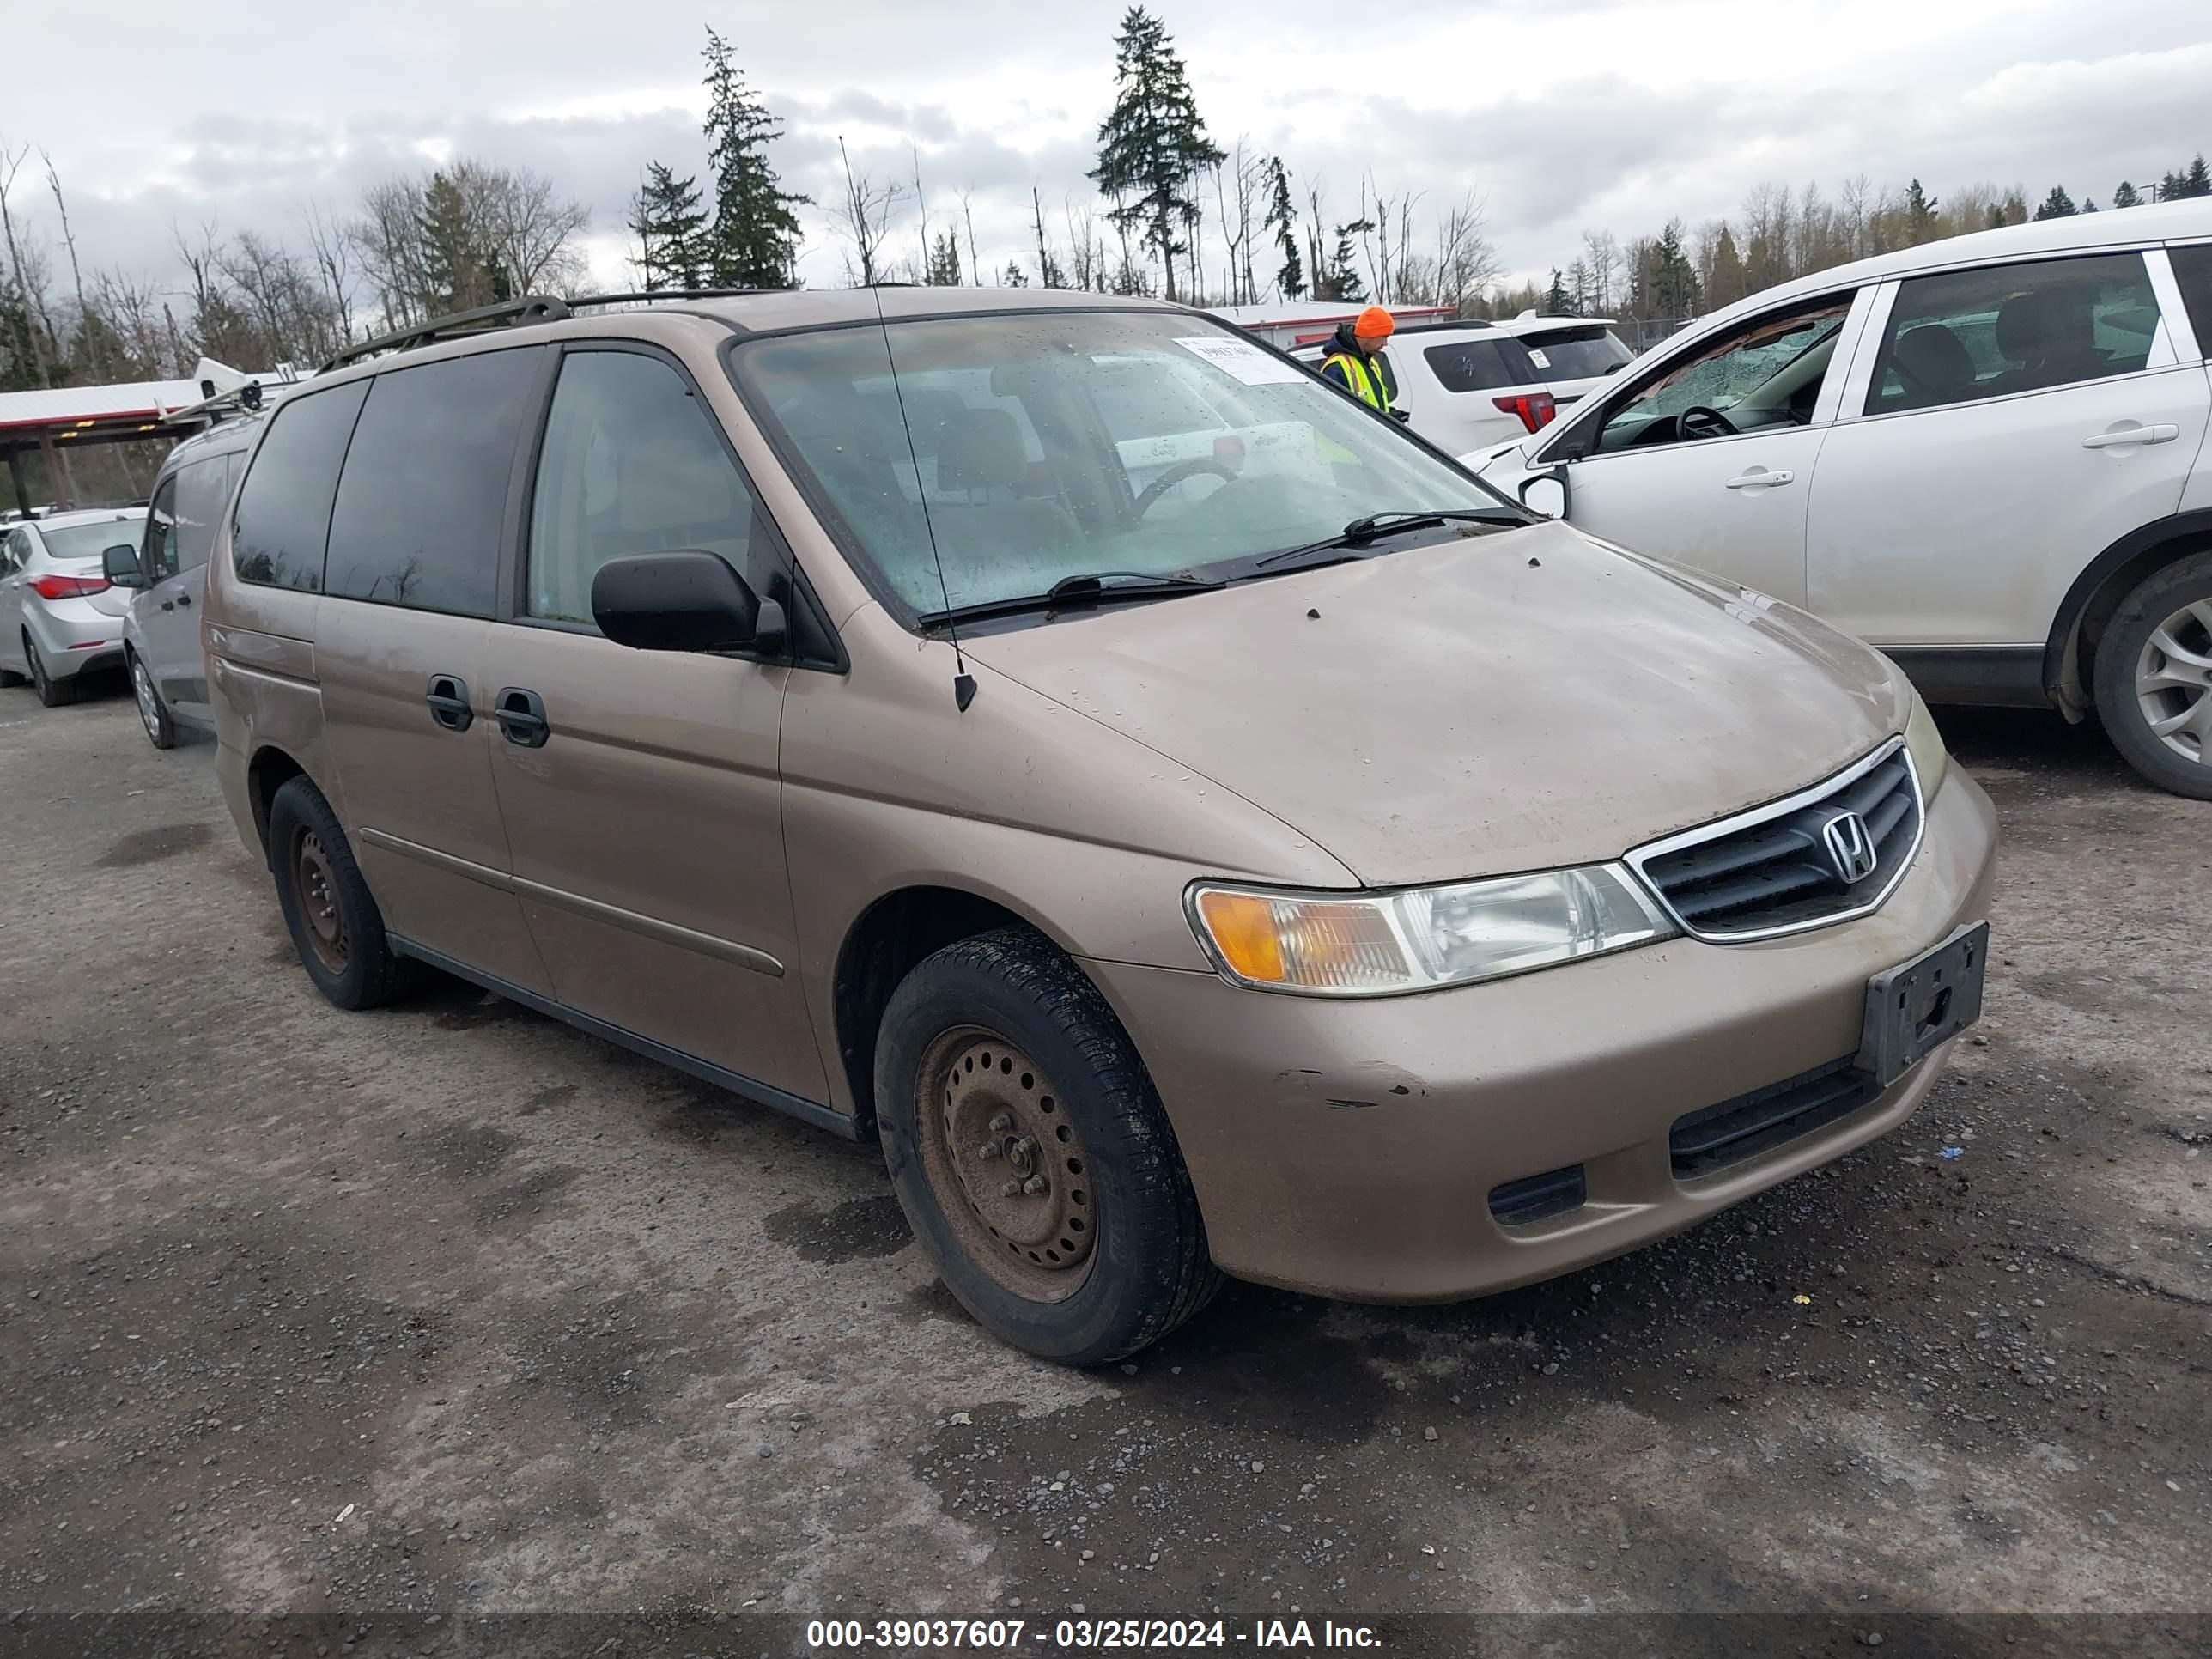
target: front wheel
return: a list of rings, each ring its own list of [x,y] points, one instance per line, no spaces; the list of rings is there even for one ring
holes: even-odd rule
[[[1075,963],[1033,932],[1010,927],[957,942],[925,959],[896,990],[884,1015],[877,1052],[876,1091],[887,1164],[903,1210],[953,1295],[993,1334],[1037,1357],[1079,1366],[1117,1360],[1156,1341],[1200,1310],[1218,1286],[1194,1195],[1164,1109],[1133,1047],[1104,1000]]]
[[[2201,553],[2155,571],[2130,593],[2105,629],[2097,647],[2094,694],[2100,719],[2121,755],[2149,781],[2177,794],[2212,799],[2212,553]]]
[[[163,751],[173,748],[176,742],[176,727],[143,659],[134,651],[129,653],[129,668],[134,696],[143,728],[154,747]]]

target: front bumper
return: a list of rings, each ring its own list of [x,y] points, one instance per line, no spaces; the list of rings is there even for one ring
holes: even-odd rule
[[[80,598],[48,601],[34,599],[25,608],[24,616],[49,677],[58,681],[85,672],[119,667],[123,660],[123,617],[106,615]]]
[[[1215,1261],[1235,1276],[1349,1300],[1441,1302],[1513,1288],[1609,1257],[1666,1235],[1876,1137],[1910,1115],[1942,1069],[1943,1050],[1923,1060],[1893,1086],[1844,1115],[1708,1173],[1678,1179],[1668,1137],[1676,1119],[1821,1068],[1858,1048],[1867,980],[1986,915],[1994,868],[1996,812],[1980,787],[1954,765],[1929,806],[1928,833],[1909,872],[1881,910],[1859,921],[1760,944],[1721,947],[1684,939],[1492,983],[1400,998],[1340,1002],[1255,993],[1211,975],[1095,961],[1086,964],[1133,1034],[1162,1096],[1199,1197]],[[1492,1188],[1573,1166],[1582,1171],[1584,1201],[1539,1221],[1510,1226],[1492,1218]]]

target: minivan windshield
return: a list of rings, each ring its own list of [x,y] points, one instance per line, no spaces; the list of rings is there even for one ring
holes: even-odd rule
[[[1120,578],[1194,575],[1230,580],[1296,567],[1256,568],[1266,556],[1340,537],[1356,520],[1401,513],[1469,511],[1513,518],[1509,503],[1304,370],[1208,320],[1174,313],[1094,310],[925,319],[769,337],[739,345],[733,359],[739,382],[848,552],[911,617],[1044,594],[1069,578],[1109,572]],[[1407,540],[1355,538],[1360,556],[1394,551]]]

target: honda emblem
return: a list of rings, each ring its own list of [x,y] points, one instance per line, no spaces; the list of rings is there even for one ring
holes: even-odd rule
[[[1821,830],[1822,842],[1831,865],[1841,882],[1848,887],[1874,872],[1879,859],[1866,823],[1858,813],[1846,811],[1830,818]]]

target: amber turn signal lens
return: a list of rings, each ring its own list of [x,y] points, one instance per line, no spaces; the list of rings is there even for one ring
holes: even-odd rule
[[[1272,900],[1255,895],[1211,890],[1201,893],[1197,904],[1207,930],[1227,966],[1236,974],[1247,980],[1267,983],[1280,983],[1286,976]]]

